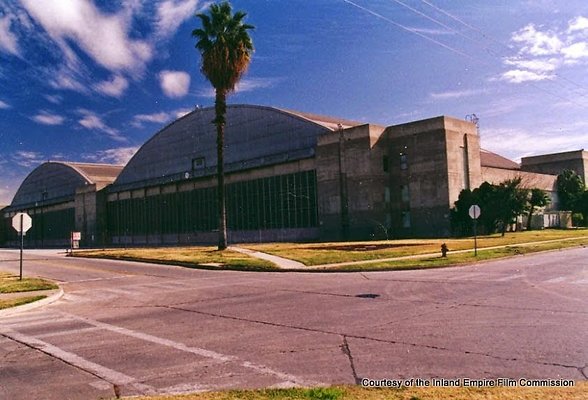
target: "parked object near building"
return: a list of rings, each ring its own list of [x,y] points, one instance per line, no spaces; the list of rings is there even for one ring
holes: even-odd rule
[[[472,122],[444,116],[387,127],[264,106],[230,105],[227,109],[225,161],[229,242],[367,239],[419,236],[448,236],[450,232],[449,211],[463,189],[477,187],[483,182],[497,183],[520,176],[524,186],[542,188],[552,196],[551,208],[558,202],[554,198],[556,175],[525,171],[515,162],[481,148],[477,128]],[[82,231],[82,246],[101,244],[120,245],[139,245],[215,243],[217,239],[216,186],[216,137],[213,108],[203,108],[192,112],[163,128],[144,144],[124,168],[117,166],[54,162],[42,164],[25,179],[10,206],[2,211],[5,221],[18,211],[28,211],[41,227],[28,238],[30,245],[45,246],[67,243],[71,231]]]

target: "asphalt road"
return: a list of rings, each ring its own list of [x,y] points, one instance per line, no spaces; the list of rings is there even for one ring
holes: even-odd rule
[[[25,252],[24,275],[38,275],[60,281],[66,295],[51,305],[9,317],[0,317],[0,399],[88,399],[114,396],[115,388],[123,395],[180,392],[217,389],[353,383],[362,378],[499,378],[566,378],[586,381],[588,373],[588,248],[524,256],[466,267],[418,271],[359,273],[270,273],[200,270],[136,263],[64,258],[49,252]],[[0,250],[0,270],[18,271],[17,252]]]

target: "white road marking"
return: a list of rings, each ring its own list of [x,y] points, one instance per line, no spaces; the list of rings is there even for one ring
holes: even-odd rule
[[[168,347],[181,351],[212,359],[219,362],[233,362],[245,368],[251,369],[265,375],[272,375],[284,381],[291,383],[292,386],[296,385],[301,386],[317,386],[317,382],[306,381],[293,375],[274,370],[265,366],[241,360],[237,357],[223,354],[213,351],[197,347],[191,347],[184,344],[167,339],[140,332],[98,321],[63,312],[61,313],[65,316],[82,321],[88,324],[114,332],[149,342]]]
[[[137,390],[142,394],[155,394],[156,390],[151,386],[139,382],[134,378],[109,368],[85,359],[73,353],[68,352],[58,347],[34,337],[26,335],[5,327],[0,327],[0,334],[50,355],[66,362],[83,370],[91,373],[112,384],[129,386]]]

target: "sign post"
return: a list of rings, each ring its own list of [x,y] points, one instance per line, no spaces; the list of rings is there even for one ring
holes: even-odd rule
[[[20,267],[19,280],[22,280],[23,266],[23,254],[24,240],[24,236],[28,230],[32,227],[32,220],[30,216],[26,213],[21,213],[16,214],[12,219],[12,225],[15,230],[20,234]]]
[[[470,217],[473,219],[474,241],[474,254],[477,258],[477,219],[479,218],[480,214],[481,211],[479,206],[475,204],[470,207],[468,212]]]

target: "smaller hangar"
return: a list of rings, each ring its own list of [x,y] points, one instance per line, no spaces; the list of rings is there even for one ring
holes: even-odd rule
[[[21,184],[11,204],[3,210],[3,230],[7,244],[12,245],[18,243],[18,236],[11,226],[11,218],[18,212],[26,212],[32,217],[33,225],[24,238],[27,247],[44,247],[65,246],[69,244],[70,231],[78,231],[82,233],[82,246],[93,246],[107,242],[105,227],[105,196],[104,189],[116,179],[123,167],[114,165],[52,161],[42,164],[32,171]]]

